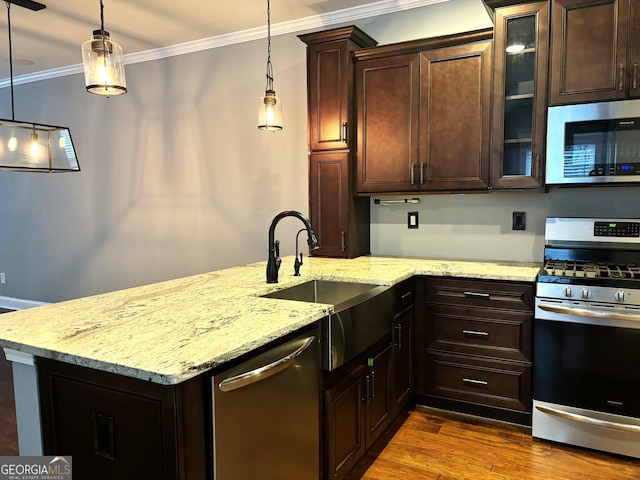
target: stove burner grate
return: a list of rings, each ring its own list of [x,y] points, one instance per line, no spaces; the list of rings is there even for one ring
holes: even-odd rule
[[[623,265],[590,262],[571,260],[547,260],[543,269],[543,274],[551,276],[564,277],[594,279],[621,279],[640,280],[640,266],[635,264]]]

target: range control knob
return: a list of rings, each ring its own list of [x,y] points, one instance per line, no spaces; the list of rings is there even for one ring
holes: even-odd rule
[[[573,292],[571,287],[570,286],[566,286],[563,291],[563,295],[566,297],[570,297],[569,298],[573,296]]]
[[[582,299],[586,299],[590,298],[591,294],[590,290],[586,287],[583,287],[581,290],[580,295]]]
[[[620,302],[624,302],[627,294],[622,290],[618,290],[615,294],[614,296],[616,301]]]

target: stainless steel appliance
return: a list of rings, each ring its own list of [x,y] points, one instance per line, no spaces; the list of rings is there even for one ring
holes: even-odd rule
[[[532,432],[535,437],[640,458],[640,275],[640,219],[549,218],[546,222],[544,266],[538,276],[534,325],[534,359]]]
[[[303,333],[222,372],[212,376],[213,464],[214,480],[245,480],[249,479],[278,480],[285,478],[300,480],[318,480],[320,476],[320,357],[318,340],[319,333],[317,327]]]
[[[394,315],[394,304],[393,287],[384,285],[326,280],[313,280],[264,295],[262,297],[331,304],[334,311],[321,321],[322,349],[322,365],[325,370],[332,371],[359,355],[386,336],[390,336]]]
[[[548,111],[547,130],[547,159],[546,184],[557,184],[625,183],[640,182],[640,100],[618,101],[549,107]]]

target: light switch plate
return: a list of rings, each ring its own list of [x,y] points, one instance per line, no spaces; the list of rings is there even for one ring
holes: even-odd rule
[[[407,223],[408,228],[411,229],[418,229],[419,227],[419,217],[418,212],[408,212]]]

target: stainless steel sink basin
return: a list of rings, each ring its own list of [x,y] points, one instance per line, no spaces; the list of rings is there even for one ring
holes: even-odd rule
[[[263,297],[334,305],[334,307],[349,308],[349,304],[353,304],[358,303],[378,294],[389,287],[363,283],[338,281],[320,280],[313,280],[264,295]]]
[[[261,297],[333,305],[333,311],[322,320],[322,361],[324,370],[333,370],[359,355],[377,343],[390,336],[394,312],[393,305],[394,301],[393,288],[389,286],[351,282],[323,280],[314,280],[264,295]]]

